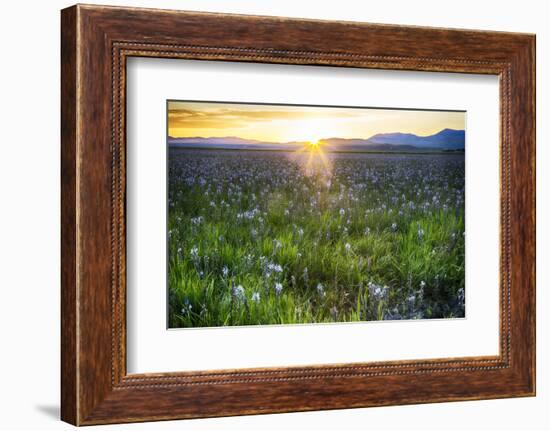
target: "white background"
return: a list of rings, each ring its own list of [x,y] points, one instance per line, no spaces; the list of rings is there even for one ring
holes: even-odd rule
[[[128,177],[127,224],[128,372],[131,373],[359,362],[470,356],[498,355],[499,255],[499,188],[499,84],[497,76],[395,71],[385,71],[345,68],[233,63],[141,58],[130,60],[128,64],[127,173]],[[318,325],[282,325],[166,330],[166,143],[166,102],[168,98],[177,99],[316,104],[466,110],[466,319],[379,322]]]
[[[0,230],[0,285],[4,294],[0,307],[2,345],[0,395],[2,408],[0,427],[11,430],[28,429],[54,430],[71,428],[57,420],[59,405],[59,88],[59,9],[71,3],[63,1],[4,2],[0,19],[2,53],[0,99],[2,110],[2,154],[0,158],[0,195],[2,199]],[[386,23],[531,32],[537,32],[537,87],[538,189],[537,206],[538,232],[537,309],[538,397],[531,398],[303,413],[99,427],[94,429],[194,430],[363,429],[451,430],[482,429],[514,430],[521,429],[545,430],[550,422],[549,323],[550,298],[544,291],[550,276],[548,268],[550,233],[546,219],[550,219],[550,171],[542,168],[550,164],[550,151],[547,146],[550,130],[546,119],[550,117],[549,66],[550,34],[544,2],[534,0],[485,2],[465,0],[444,5],[439,1],[412,1],[363,2],[348,0],[333,2],[283,0],[247,1],[225,0],[169,1],[137,0],[112,2],[105,0],[101,3],[126,5],[331,19],[355,20]]]

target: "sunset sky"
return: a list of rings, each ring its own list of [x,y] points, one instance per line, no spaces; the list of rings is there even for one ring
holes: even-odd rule
[[[168,104],[168,134],[173,137],[223,137],[232,136],[269,142],[314,141],[333,137],[344,138],[368,138],[378,133],[402,132],[424,136],[434,134],[445,128],[465,130],[465,112],[400,110],[359,108],[345,108],[240,104],[171,101]]]

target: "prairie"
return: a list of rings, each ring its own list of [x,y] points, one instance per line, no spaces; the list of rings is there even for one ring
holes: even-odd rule
[[[169,328],[200,327],[441,318],[465,317],[465,212],[464,154],[395,154],[263,151],[227,150],[171,149],[169,153],[168,198],[168,274]]]

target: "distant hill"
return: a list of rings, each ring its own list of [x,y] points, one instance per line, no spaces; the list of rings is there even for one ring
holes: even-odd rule
[[[437,133],[427,136],[419,136],[414,134],[400,133],[387,133],[374,135],[367,139],[359,138],[347,139],[337,137],[319,140],[325,151],[381,151],[386,152],[443,151],[463,151],[465,147],[465,130],[444,129]],[[194,137],[180,138],[168,137],[168,143],[171,148],[212,148],[235,149],[253,149],[294,151],[307,146],[308,142],[287,142],[283,143],[252,140],[236,137]]]
[[[378,134],[371,137],[367,140],[368,143],[373,144],[388,144],[392,145],[401,144],[411,145],[420,148],[439,149],[456,150],[465,148],[465,130],[444,129],[434,135],[426,136],[420,136],[412,134],[394,133]]]
[[[168,143],[171,148],[212,148],[235,149],[252,149],[275,150],[281,150],[294,151],[303,147],[308,143],[304,142],[290,142],[286,143],[268,142],[254,140],[250,140],[237,137],[210,137],[208,138],[200,137],[178,138],[168,137]]]

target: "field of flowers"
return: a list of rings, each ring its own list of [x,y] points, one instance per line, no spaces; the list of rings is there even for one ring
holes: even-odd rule
[[[417,154],[330,153],[326,155],[267,151],[177,149],[169,151],[168,252],[169,327],[206,327],[235,325],[280,324],[464,317],[465,309],[464,185],[465,167],[463,154]]]

